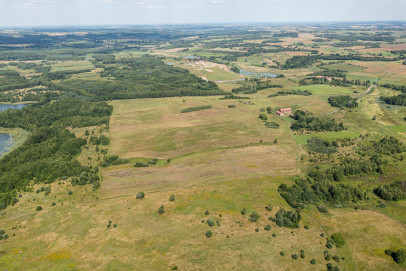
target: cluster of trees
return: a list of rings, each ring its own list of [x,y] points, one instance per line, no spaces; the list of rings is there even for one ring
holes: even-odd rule
[[[334,146],[332,142],[318,138],[310,138],[307,140],[308,146],[311,150],[321,153],[327,153],[325,154],[337,152],[337,150],[335,146]]]
[[[395,41],[395,37],[391,36],[390,34],[382,33],[373,34],[359,33],[351,33],[347,34],[333,33],[327,33],[329,34],[324,34],[316,35],[316,37],[320,37],[330,39],[336,39],[342,41],[350,41],[354,42],[359,41],[380,41],[391,42]]]
[[[342,108],[345,107],[350,108],[354,108],[358,106],[358,103],[356,98],[352,98],[348,95],[342,95],[338,96],[332,96],[328,98],[328,102],[329,102],[331,106],[336,107]]]
[[[19,74],[18,72],[10,70],[0,70],[0,92],[8,91],[11,90],[27,88],[36,86],[40,85],[40,81],[37,79],[31,79],[29,80]]]
[[[323,69],[323,70],[312,73],[307,76],[322,76],[333,77],[346,78],[346,71],[340,70]]]
[[[333,120],[335,119],[325,118],[320,118],[307,116],[306,112],[300,110],[296,110],[293,115],[294,116],[291,116],[294,120],[291,126],[291,129],[296,131],[301,130],[314,131],[318,132],[325,131],[340,131],[344,129],[343,123],[338,124]]]
[[[0,126],[13,128],[18,127],[28,130],[31,134],[21,147],[6,155],[0,161],[0,210],[16,202],[17,191],[24,190],[29,182],[40,183],[50,183],[60,178],[77,177],[73,182],[77,184],[93,183],[95,188],[99,186],[97,170],[82,166],[75,158],[80,153],[81,149],[86,143],[85,139],[77,138],[65,128],[70,125],[80,127],[94,125],[108,124],[112,108],[104,102],[94,103],[76,99],[64,99],[51,103],[38,104],[25,107],[20,110],[8,110],[0,113]]]
[[[289,187],[285,184],[279,185],[278,191],[282,197],[286,200],[288,204],[294,208],[304,208],[308,204],[314,204],[321,201],[331,203],[329,204],[342,205],[351,202],[355,202],[369,199],[369,193],[360,187],[337,183],[327,179],[319,180],[315,180],[309,177],[305,179],[299,179],[295,181],[295,184]]]
[[[275,217],[269,217],[268,219],[276,223],[279,227],[298,228],[299,228],[299,223],[301,219],[301,217],[299,209],[296,211],[288,211],[282,208],[275,214]]]
[[[369,61],[396,61],[403,60],[403,57],[389,58],[378,56],[365,56],[354,54],[342,55],[338,54],[322,55],[313,55],[315,54],[304,56],[294,56],[286,60],[286,63],[281,67],[284,69],[289,69],[306,68],[312,65],[320,60],[346,60]]]
[[[273,94],[269,95],[268,94],[268,98],[273,97],[287,95],[298,95],[309,96],[313,94],[309,91],[307,90],[301,91],[303,90],[285,90],[283,91],[279,91]]]
[[[384,87],[384,88],[388,88],[398,91],[402,91],[400,92],[406,93],[406,85],[398,85],[387,83],[382,83],[377,85]]]
[[[235,93],[239,93],[241,92],[245,94],[249,94],[258,93],[256,92],[263,89],[272,88],[283,88],[283,86],[279,84],[274,84],[273,85],[271,81],[262,81],[259,79],[249,79],[242,82],[242,86],[233,89],[232,92]]]
[[[405,106],[406,106],[406,94],[399,94],[401,95],[391,96],[384,96],[380,97],[381,100],[388,104],[394,105]]]
[[[375,189],[374,188],[374,193],[379,197],[382,199],[390,201],[396,201],[404,199],[406,199],[406,181],[397,181],[390,184],[385,185],[381,185]]]
[[[209,109],[213,108],[212,107],[211,105],[204,105],[206,106],[201,106],[191,107],[185,108],[181,110],[181,113],[185,113],[197,111]]]

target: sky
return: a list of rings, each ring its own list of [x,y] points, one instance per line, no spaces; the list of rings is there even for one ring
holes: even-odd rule
[[[406,20],[406,0],[0,0],[0,27],[18,26],[101,25],[178,24],[201,23],[252,23],[338,21],[373,21]]]

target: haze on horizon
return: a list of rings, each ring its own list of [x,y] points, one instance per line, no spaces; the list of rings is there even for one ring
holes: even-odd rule
[[[178,24],[201,23],[245,23],[327,21],[382,21],[405,20],[406,0],[232,0],[126,0],[0,0],[0,27],[21,26],[93,25],[124,25],[147,24]]]

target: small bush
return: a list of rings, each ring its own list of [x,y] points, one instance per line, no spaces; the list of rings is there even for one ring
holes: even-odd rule
[[[68,195],[73,195],[73,191],[68,191]]]
[[[320,212],[323,213],[328,213],[328,211],[327,207],[326,207],[323,205],[318,205],[317,207]]]
[[[250,219],[248,219],[252,222],[257,222],[260,217],[259,213],[258,215],[255,211],[250,214]]]
[[[388,249],[386,251],[385,249],[385,254],[391,256],[392,256],[393,252],[392,250]]]
[[[217,226],[220,226],[220,222],[217,220],[216,222]]]
[[[308,227],[310,226],[306,225],[303,227],[308,230],[310,228]]]
[[[235,105],[228,105],[228,108],[235,108],[237,106]]]
[[[242,215],[245,215],[246,213],[246,209],[244,208],[241,212]]]
[[[297,254],[293,254],[291,255],[292,259],[297,260],[298,259],[298,255]]]
[[[402,248],[400,249],[394,253],[393,257],[396,263],[401,264],[406,263],[406,250]]]
[[[51,205],[54,206],[57,204],[54,202],[53,201]]]
[[[205,235],[206,235],[207,239],[208,238],[212,237],[212,231],[208,230]]]
[[[161,205],[158,210],[159,215],[160,214],[164,214],[165,210],[164,212],[164,207],[165,206]]]
[[[300,251],[301,258],[303,258],[304,260],[305,256],[305,253],[303,249],[301,250]]]
[[[281,256],[285,256],[285,252],[283,251],[281,251],[280,254]]]
[[[113,224],[113,228],[116,228],[117,226],[117,224]]]
[[[136,195],[136,199],[143,199],[145,197],[145,193],[143,192],[138,192]]]
[[[259,228],[256,228],[255,231],[258,232],[259,232]]]
[[[141,162],[136,162],[134,165],[134,167],[149,167],[149,165]]]
[[[335,242],[337,247],[340,248],[346,244],[346,242],[344,238],[341,234],[342,233],[336,233],[331,236],[331,237],[334,241]]]
[[[42,206],[37,206],[36,209],[36,211],[40,211],[43,210]]]
[[[338,255],[334,255],[332,258],[334,261],[339,262],[340,261],[340,257]]]
[[[215,223],[213,220],[209,219],[208,218],[207,223],[210,227],[213,227]]]
[[[267,224],[264,228],[264,230],[269,231],[270,231],[271,227],[272,226],[268,224],[268,226]]]
[[[173,194],[171,194],[169,199],[171,202],[175,201],[175,195]]]
[[[333,247],[334,241],[330,239],[328,240],[327,241],[326,246],[329,250],[330,249]]]
[[[209,211],[207,209],[205,213],[206,216],[209,215]]]
[[[272,236],[275,237],[277,236],[276,233],[273,233]]]
[[[313,265],[316,265],[316,261],[317,260],[313,259],[309,262]]]
[[[269,204],[264,208],[268,211],[272,211],[273,207],[271,204]]]

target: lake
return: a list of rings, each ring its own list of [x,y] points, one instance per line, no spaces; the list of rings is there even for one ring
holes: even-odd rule
[[[5,153],[9,151],[9,149],[13,144],[12,135],[5,133],[0,133],[0,157]]]
[[[0,112],[2,112],[9,109],[20,109],[27,105],[28,104],[0,104]]]
[[[252,72],[247,71],[240,69],[240,74],[244,75],[245,76],[256,78],[274,78],[278,76],[275,74],[268,73]]]
[[[9,149],[13,144],[13,142],[12,135],[5,133],[0,133],[0,157],[5,153],[9,151]],[[9,109],[20,109],[27,105],[28,104],[0,104],[0,112],[2,112]]]

